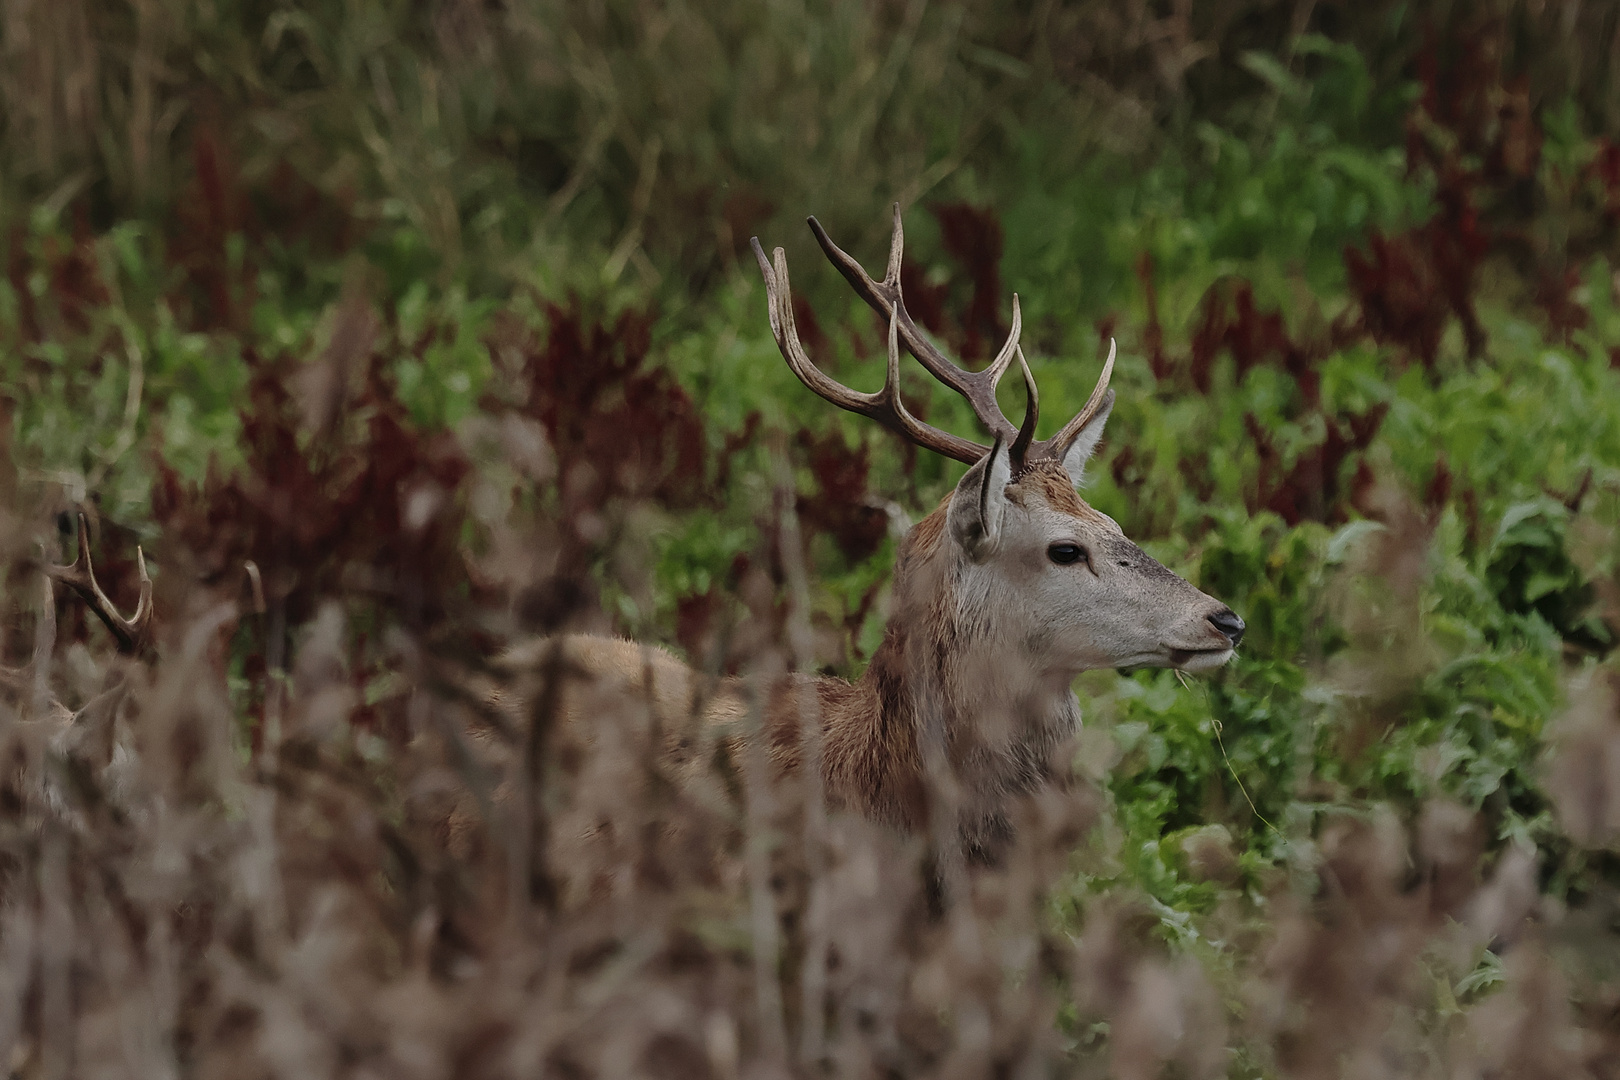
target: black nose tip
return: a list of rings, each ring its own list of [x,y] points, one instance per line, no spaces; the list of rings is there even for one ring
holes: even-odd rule
[[[1208,617],[1208,621],[1218,630],[1230,640],[1232,647],[1237,647],[1241,640],[1245,630],[1245,624],[1243,620],[1228,608],[1223,608],[1218,612]]]

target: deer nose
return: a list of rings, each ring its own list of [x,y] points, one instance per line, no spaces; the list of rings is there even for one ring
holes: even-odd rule
[[[1245,630],[1245,622],[1229,608],[1224,608],[1208,617],[1208,621],[1219,631],[1230,640],[1232,647],[1237,647],[1241,640]]]

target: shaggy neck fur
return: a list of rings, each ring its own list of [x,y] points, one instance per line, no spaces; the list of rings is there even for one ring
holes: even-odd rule
[[[968,850],[983,853],[1006,835],[1008,800],[1037,786],[1048,774],[1053,753],[1079,727],[1079,705],[1069,686],[1074,673],[1038,670],[1039,647],[993,601],[982,574],[946,536],[943,506],[913,528],[902,547],[895,573],[895,610],[866,674],[854,685],[834,678],[815,678],[814,687],[822,711],[824,772],[831,797],[874,818],[913,832],[927,827],[931,814],[953,803]],[[777,749],[797,744],[797,731],[778,730]]]

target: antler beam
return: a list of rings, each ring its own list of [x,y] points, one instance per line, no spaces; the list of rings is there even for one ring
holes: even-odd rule
[[[889,327],[888,366],[883,390],[870,394],[855,391],[826,376],[808,357],[795,329],[785,253],[779,246],[774,252],[774,267],[756,236],[751,242],[766,283],[770,322],[773,334],[788,365],[809,389],[840,407],[875,420],[925,448],[966,463],[975,463],[991,448],[918,421],[905,408],[899,392],[898,363],[900,342],[934,378],[965,398],[995,439],[1010,444],[1010,460],[1017,471],[1045,458],[1060,458],[1104,403],[1114,358],[1112,350],[1100,380],[1085,408],[1053,437],[1037,443],[1033,440],[1039,405],[1038,390],[1019,344],[1022,325],[1018,296],[1013,296],[1012,324],[1007,339],[988,368],[972,373],[947,358],[921,332],[905,309],[900,283],[903,243],[901,211],[896,203],[889,260],[883,281],[874,281],[859,262],[835,245],[814,216],[807,220],[826,256]],[[1014,425],[1002,412],[996,400],[996,387],[1015,357],[1026,386],[1028,403],[1022,424]]]
[[[146,568],[143,550],[137,546],[137,559],[140,594],[135,613],[128,619],[123,618],[97,582],[90,553],[90,536],[86,516],[82,513],[78,514],[79,533],[79,554],[71,566],[46,565],[43,570],[52,579],[73,589],[102,621],[117,640],[120,652],[137,653],[146,643],[153,612],[153,585]]]
[[[899,281],[903,240],[898,224],[892,239],[889,264],[883,283],[873,283],[857,265],[857,269],[874,290],[880,290],[885,300],[879,310],[889,325],[889,355],[884,387],[876,393],[860,393],[828,377],[809,359],[796,331],[785,251],[775,248],[773,268],[756,236],[751,242],[766,283],[770,324],[780,350],[792,370],[809,389],[839,407],[871,418],[923,447],[967,463],[977,461],[988,448],[917,420],[905,407],[899,389],[899,338],[917,332],[904,308]],[[978,376],[989,376],[989,406],[996,411],[987,421],[993,432],[1010,436],[1013,430],[994,405],[993,390],[1012,357],[1021,320],[1015,305],[1013,333],[994,364]],[[952,374],[975,378],[939,356],[945,367],[935,376],[965,395],[983,420],[985,403],[972,395],[976,388],[952,379]],[[907,346],[916,356],[916,350],[908,340]]]

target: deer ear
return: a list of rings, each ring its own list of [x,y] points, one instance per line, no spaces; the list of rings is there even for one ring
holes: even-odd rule
[[[1094,417],[1076,434],[1069,447],[1063,452],[1062,463],[1075,487],[1079,488],[1083,484],[1085,466],[1095,451],[1101,437],[1115,400],[1115,392],[1110,388],[1105,394]]]
[[[947,523],[950,533],[972,559],[976,560],[988,554],[998,544],[1006,503],[1005,491],[1011,479],[1009,454],[999,437],[990,452],[969,469],[958,484],[947,508]]]

